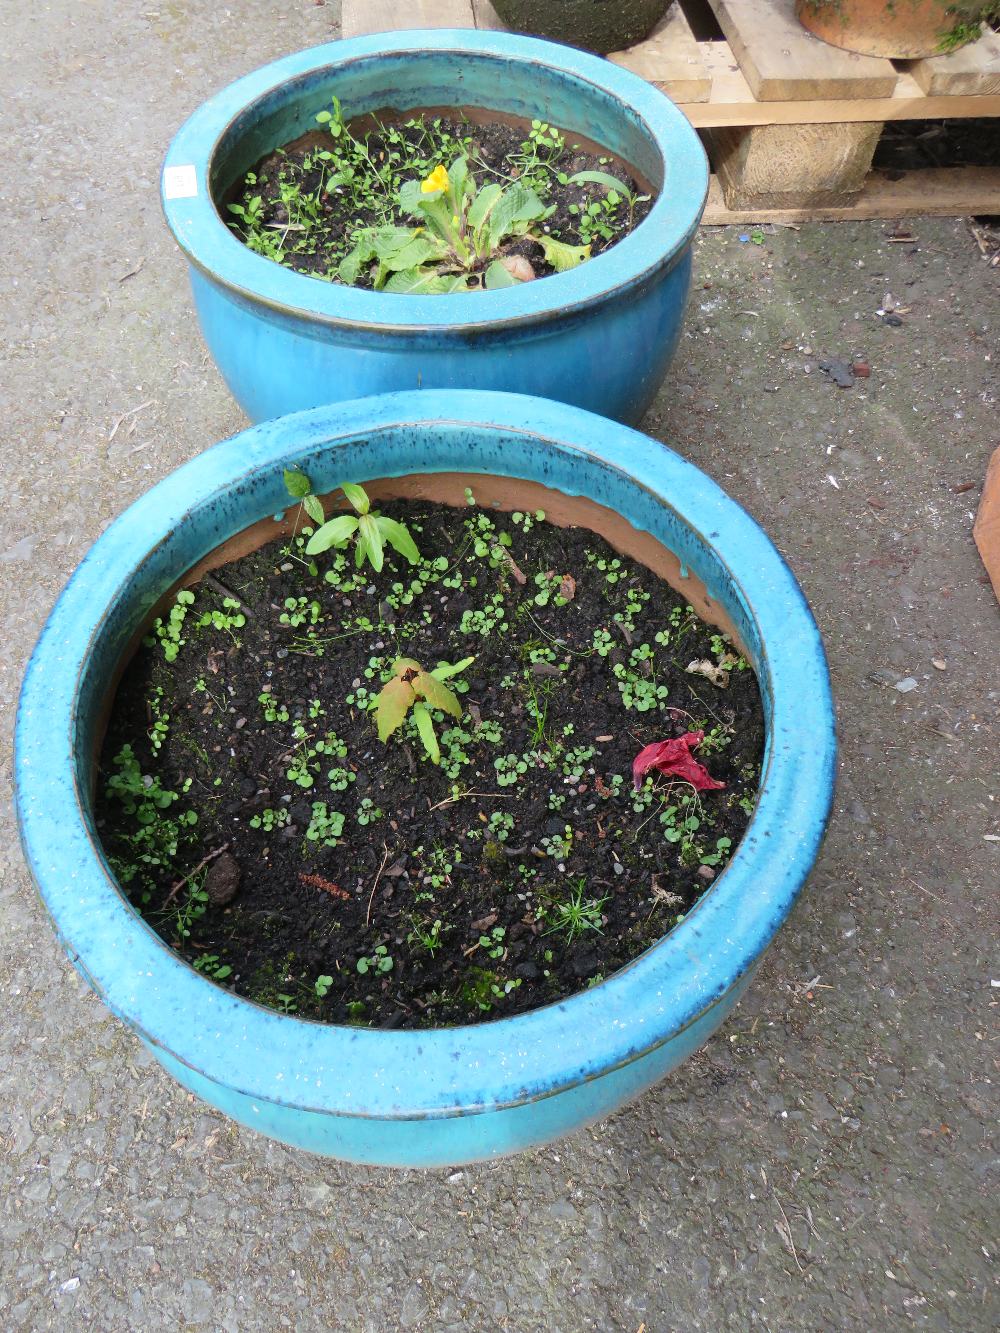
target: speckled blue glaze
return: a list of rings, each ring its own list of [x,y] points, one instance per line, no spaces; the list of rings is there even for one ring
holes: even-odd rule
[[[59,598],[29,663],[19,703],[16,739],[17,810],[24,854],[64,948],[109,1008],[131,1026],[179,1081],[233,1118],[293,1145],[351,1160],[410,1166],[455,1163],[509,1153],[553,1138],[604,1115],[654,1082],[706,1040],[737,1001],[761,955],[789,911],[816,857],[831,802],[835,746],[828,676],[819,633],[793,576],[761,528],[706,476],[668,449],[621,425],[553,402],[501,394],[452,391],[399,394],[323,408],[254,427],[185,464],[132,506],[96,542]],[[768,739],[759,805],[733,860],[681,925],[630,966],[593,989],[527,1015],[475,1026],[416,1032],[355,1029],[324,1025],[265,1010],[199,975],[158,938],[123,899],[96,840],[89,797],[101,704],[117,663],[148,609],[205,554],[250,524],[288,506],[281,469],[301,465],[321,492],[348,480],[454,470],[530,479],[604,505],[669,546],[731,616],[751,654],[765,701]]]
[[[708,164],[695,131],[664,94],[624,69],[570,48],[507,33],[439,30],[380,34],[321,46],[281,59],[241,79],[206,102],[179,131],[166,156],[162,191],[165,216],[189,264],[194,295],[206,342],[239,404],[256,421],[343,399],[407,389],[472,388],[514,391],[560,399],[621,420],[637,422],[655,395],[677,345],[690,276],[691,240],[705,204]],[[659,192],[652,211],[636,230],[606,253],[572,271],[502,291],[427,297],[389,295],[334,285],[293,272],[249,251],[224,225],[214,203],[262,156],[310,129],[335,92],[348,116],[388,108],[464,105],[524,116],[538,115],[599,143],[635,166]],[[174,197],[179,179],[195,183],[192,197]]]

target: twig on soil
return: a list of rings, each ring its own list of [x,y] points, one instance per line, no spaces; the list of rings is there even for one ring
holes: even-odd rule
[[[175,883],[162,904],[164,908],[174,899],[185,885],[206,866],[220,856],[230,848],[230,841],[226,843],[206,855],[190,872]]]
[[[373,883],[369,900],[366,916],[366,927],[370,925],[372,908],[375,894],[378,885],[389,857],[389,853],[387,845],[383,844],[384,853],[382,861]]]
[[[910,877],[907,877],[910,883],[916,887],[922,892],[936,901],[947,906],[946,901],[926,888]]]
[[[475,791],[467,791],[448,797],[434,805],[428,807],[428,813],[450,805],[462,799],[474,797],[480,797],[506,799],[512,799],[518,793],[504,793],[496,792],[492,793]]]
[[[139,260],[137,265],[132,269],[119,277],[117,282],[122,283],[138,274],[144,266],[145,262],[145,258],[144,257]]]
[[[527,579],[525,575],[506,548],[499,546],[493,549],[499,552],[506,562],[511,573],[519,585],[523,586],[527,583]]]
[[[241,612],[248,618],[252,618],[252,613],[241,599],[212,574],[205,574],[202,581],[207,584],[226,597],[238,603]]]
[[[155,400],[148,400],[135,408],[128,411],[119,416],[112,427],[108,437],[108,445],[113,441],[121,425],[127,420],[135,417],[146,408],[154,404]]]
[[[800,1273],[804,1271],[799,1261],[787,1216],[776,1193],[772,1191],[776,1203],[784,1221],[784,1225],[775,1222],[775,1229],[786,1244]]]

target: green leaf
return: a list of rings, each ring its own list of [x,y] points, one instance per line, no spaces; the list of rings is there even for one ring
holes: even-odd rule
[[[451,200],[454,206],[454,212],[461,213],[464,196],[468,192],[470,181],[467,158],[461,155],[452,164],[448,171]],[[472,180],[472,189],[475,190],[475,184]]]
[[[419,268],[432,261],[438,262],[447,258],[450,252],[444,241],[433,235],[414,235],[407,244],[397,251],[381,256],[381,261],[388,273]]]
[[[384,287],[386,292],[398,294],[438,295],[467,290],[468,280],[466,276],[451,274],[439,275],[431,268],[424,269],[416,268],[407,271],[393,273]]]
[[[382,536],[395,550],[412,564],[418,563],[420,558],[419,552],[407,528],[403,524],[385,516],[381,515],[376,518],[376,524]]]
[[[422,217],[422,201],[430,197],[422,192],[420,180],[409,180],[404,183],[399,192],[397,197],[401,210],[413,216]],[[439,193],[435,193],[434,198],[439,197]]]
[[[430,714],[424,705],[417,703],[413,707],[413,716],[419,736],[431,761],[436,764],[440,762],[440,750]]]
[[[430,672],[422,671],[412,680],[412,688],[416,695],[426,700],[427,704],[460,719],[462,712],[461,704],[453,691]]]
[[[589,244],[584,246],[574,247],[544,234],[539,234],[536,238],[544,251],[545,259],[558,273],[574,268],[590,258],[591,248]]]
[[[506,236],[518,229],[518,225],[539,219],[545,211],[545,206],[534,191],[519,182],[506,188],[493,209],[490,220],[490,235],[491,249],[496,249]]]
[[[369,559],[376,572],[381,572],[384,563],[383,544],[381,535],[374,517],[368,513],[363,513],[359,521],[359,534],[367,549]]]
[[[512,275],[501,260],[497,259],[490,264],[484,273],[484,285],[487,290],[497,290],[511,287],[520,284],[520,280]]]
[[[479,191],[469,210],[468,217],[468,223],[473,232],[480,231],[503,194],[503,189],[498,183],[494,182],[489,184]]]
[[[475,654],[465,658],[455,664],[441,663],[429,673],[437,680],[442,681],[460,673],[467,669],[475,660]]]
[[[283,474],[284,483],[290,495],[296,499],[300,499],[308,495],[312,488],[310,480],[304,473],[296,469],[284,469]]]
[[[568,182],[570,184],[577,184],[592,183],[602,185],[608,190],[617,191],[631,202],[634,198],[631,191],[623,182],[607,173],[600,171],[583,171],[570,176]]]
[[[397,676],[386,684],[377,697],[375,715],[379,738],[384,743],[388,738],[403,722],[416,697],[410,684]]]
[[[315,523],[322,524],[325,519],[325,515],[322,504],[315,495],[310,494],[303,496],[302,503],[308,515]]]
[[[325,523],[314,533],[307,543],[306,550],[307,555],[314,555],[325,551],[334,546],[343,545],[358,528],[359,520],[352,515],[340,515]]]
[[[369,499],[364,489],[359,485],[351,483],[342,483],[341,488],[352,507],[360,514],[368,514],[370,506]]]
[[[338,277],[345,285],[355,285],[363,267],[376,258],[375,235],[374,229],[361,229],[353,235],[354,248],[342,261],[337,270]]]

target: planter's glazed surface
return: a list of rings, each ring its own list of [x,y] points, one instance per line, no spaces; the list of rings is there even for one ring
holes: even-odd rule
[[[558,0],[495,0],[494,7],[505,24],[513,30],[603,54],[624,49],[647,38],[673,0]]]
[[[413,1166],[454,1163],[509,1153],[553,1138],[610,1112],[662,1076],[700,1045],[727,1015],[799,892],[817,853],[833,792],[834,734],[827,670],[817,629],[792,575],[762,530],[708,478],[667,449],[624,427],[554,403],[500,394],[443,392],[399,395],[319,409],[250,429],[180,468],[129,509],[96,542],[56,604],[29,665],[20,700],[16,740],[17,806],[24,853],[61,940],[74,963],[109,1007],[135,1030],[178,1080],[233,1118],[291,1144],[351,1160]],[[399,493],[398,479],[419,473],[415,489],[461,497],[464,478],[482,476],[482,490],[502,502],[507,477],[545,487],[556,522],[581,517],[666,576],[711,618],[734,629],[755,666],[765,706],[768,739],[758,806],[736,855],[682,924],[631,965],[593,989],[526,1015],[472,1026],[422,1031],[383,1031],[322,1025],[263,1009],[195,973],[145,924],[120,893],[96,839],[90,798],[107,690],[153,606],[254,524],[255,543],[279,530],[273,515],[288,508],[282,468],[303,467],[320,493],[348,479]]]
[[[618,419],[637,421],[655,396],[677,344],[690,276],[690,243],[703,209],[708,183],[707,162],[696,133],[664,94],[622,68],[567,47],[506,33],[442,31],[379,34],[323,46],[282,59],[237,81],[204,104],[181,129],[168,151],[161,186],[166,219],[189,262],[195,300],[206,342],[236,398],[254,421],[335,401],[405,389],[464,388],[507,390],[560,399]],[[381,110],[407,111],[450,104],[528,118],[538,115],[573,134],[601,145],[630,164],[659,192],[651,212],[632,234],[579,268],[500,291],[421,297],[348,288],[294,272],[247,249],[226,226],[218,210],[228,189],[267,153],[307,132],[335,93],[347,117]]]

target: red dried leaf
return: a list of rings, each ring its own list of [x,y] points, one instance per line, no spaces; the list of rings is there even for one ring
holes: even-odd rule
[[[633,782],[636,789],[641,788],[644,776],[651,770],[689,782],[697,791],[723,789],[725,784],[712,778],[705,767],[693,757],[691,752],[700,744],[704,737],[703,729],[696,732],[689,732],[678,738],[649,744],[640,751],[633,763]]]

